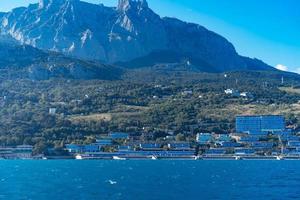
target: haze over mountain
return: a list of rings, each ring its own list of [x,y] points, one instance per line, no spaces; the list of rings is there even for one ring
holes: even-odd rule
[[[140,58],[139,67],[145,66],[145,62],[142,58],[152,59],[151,63],[155,64],[168,62],[189,61],[189,65],[194,65],[203,71],[218,72],[237,70],[271,70],[275,69],[258,60],[242,57],[238,55],[233,45],[223,37],[197,24],[187,23],[174,18],[162,18],[152,11],[145,0],[119,0],[117,7],[107,7],[88,3],[77,0],[40,0],[38,4],[32,4],[27,7],[17,8],[5,14],[0,14],[0,30],[2,35],[10,36],[22,44],[26,44],[40,49],[60,52],[66,55],[72,56],[83,59],[102,61],[108,63],[126,63],[125,66],[131,65],[130,64]],[[154,52],[161,52],[169,54],[173,54],[174,60],[169,58],[161,57],[158,61],[156,57],[151,57]]]
[[[83,79],[101,79],[105,80],[118,79],[122,72],[122,70],[114,67],[101,64],[68,57],[65,56],[59,53],[44,51],[35,48],[28,45],[19,45],[12,42],[4,41],[0,37],[0,70],[1,74],[0,79],[4,75],[7,79],[23,78],[27,78],[35,80],[43,80],[51,78],[60,78]]]

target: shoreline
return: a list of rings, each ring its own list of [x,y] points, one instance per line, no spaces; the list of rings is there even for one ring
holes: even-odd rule
[[[296,161],[300,160],[300,158],[285,158],[281,160],[278,160],[274,158],[255,158],[241,159],[237,160],[233,158],[207,158],[195,160],[196,159],[181,158],[175,159],[163,158],[161,159],[157,159],[158,162],[159,161],[196,161],[194,162],[201,161],[292,161],[292,160]],[[84,159],[80,160],[76,159],[1,159],[0,162],[3,161],[56,161],[63,160],[68,161],[66,160],[83,161],[151,161],[155,162],[156,160],[146,159],[126,159],[122,160],[108,159]]]
[[[102,156],[104,155],[76,154],[78,155],[66,156],[55,156],[23,157],[9,157],[11,158],[0,157],[0,161],[3,160],[122,160],[159,160],[167,160],[171,161],[176,160],[228,160],[300,160],[300,156],[296,155],[278,155],[269,156],[247,155],[205,155],[197,156],[193,155],[183,156],[140,156],[136,155],[134,156],[122,155],[114,156],[110,155]]]
[[[118,158],[98,157],[94,157],[74,158],[67,158],[69,159],[64,158],[60,159],[61,158],[54,158],[48,157],[43,160],[114,160],[118,161],[133,160],[154,160],[152,161],[161,160],[171,161],[186,160],[193,160],[197,161],[204,160],[300,160],[300,156],[284,156],[280,157],[276,156],[193,156],[189,157],[158,157],[154,159],[155,158],[147,157],[122,157]]]

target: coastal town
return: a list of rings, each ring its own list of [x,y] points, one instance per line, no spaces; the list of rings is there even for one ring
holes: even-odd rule
[[[4,147],[0,148],[0,157],[3,159],[89,159],[112,159],[116,160],[139,159],[149,159],[153,160],[160,159],[233,159],[237,160],[244,159],[274,159],[278,160],[287,159],[300,159],[300,135],[292,129],[286,128],[284,117],[279,115],[259,115],[255,116],[236,116],[236,132],[227,134],[209,133],[199,133],[195,136],[190,136],[188,142],[184,134],[171,135],[171,134],[159,140],[153,141],[150,135],[131,133],[113,132],[96,139],[95,141],[89,144],[78,144],[74,143],[65,145],[66,156],[57,156],[33,155],[33,147],[29,145],[22,145],[14,147]]]
[[[179,142],[180,138],[175,136],[168,136],[164,138],[164,141],[160,142],[141,143],[139,140],[135,141],[128,133],[114,133],[108,134],[107,138],[97,140],[96,143],[88,145],[80,145],[72,144],[66,145],[67,150],[74,155],[76,159],[119,159],[123,160],[128,159],[214,159],[285,159],[296,159],[300,158],[300,137],[293,130],[285,128],[285,121],[283,116],[269,115],[264,116],[236,116],[236,133],[225,134],[209,133],[198,133],[193,141],[189,141]],[[111,147],[115,150],[111,152],[104,152],[100,149],[105,149],[105,147]],[[124,141],[123,145],[114,146],[115,141]]]

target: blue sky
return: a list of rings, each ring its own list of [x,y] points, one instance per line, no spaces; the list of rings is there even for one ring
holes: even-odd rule
[[[150,7],[156,12],[162,16],[169,16],[178,18],[186,21],[199,23],[207,28],[220,34],[227,38],[229,41],[233,43],[239,53],[246,56],[259,58],[271,65],[276,66],[284,70],[295,71],[300,72],[300,0],[187,0],[148,0]],[[0,0],[0,11],[7,11],[14,7],[36,2],[39,0]],[[103,3],[109,6],[113,6],[117,4],[117,0],[85,0],[94,3]]]

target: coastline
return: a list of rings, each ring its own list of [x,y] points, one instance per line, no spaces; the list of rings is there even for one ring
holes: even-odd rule
[[[116,161],[137,160],[142,160],[140,161],[150,160],[157,161],[155,160],[174,161],[178,161],[183,160],[181,161],[190,160],[198,161],[213,160],[228,160],[232,161],[247,160],[279,160],[277,161],[284,160],[300,160],[300,156],[252,156],[230,155],[226,156],[222,155],[197,156],[193,156],[171,157],[154,157],[156,158],[150,157],[137,156],[123,157],[94,157],[90,156],[80,157],[76,156],[46,156],[42,157],[22,158],[13,158],[15,159],[7,158],[0,158],[0,162],[2,160],[112,160]]]
[[[189,157],[159,157],[154,159],[149,157],[122,157],[118,158],[90,157],[81,158],[65,157],[47,157],[41,160],[114,160],[118,161],[133,160],[154,160],[152,161],[161,160],[171,161],[186,160],[193,160],[197,161],[204,160],[237,160],[235,161],[242,160],[292,160],[300,160],[300,156],[283,156],[279,158],[278,156],[193,156]],[[29,160],[31,159],[26,159]]]

